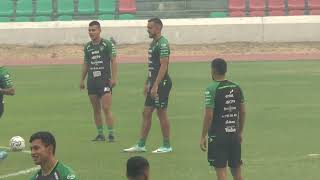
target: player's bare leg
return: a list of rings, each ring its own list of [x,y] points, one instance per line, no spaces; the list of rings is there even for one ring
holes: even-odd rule
[[[129,148],[125,149],[124,148],[124,152],[145,152],[146,150],[145,146],[146,140],[148,136],[151,126],[152,116],[152,112],[153,114],[154,109],[153,107],[145,106],[142,114],[143,122],[142,120],[142,125],[140,133],[140,137],[139,142],[135,145]]]
[[[103,123],[101,113],[101,104],[99,96],[95,95],[89,95],[89,98],[93,109],[93,113],[96,127],[97,127],[98,132],[98,136],[92,141],[104,141],[105,139],[103,129]]]
[[[160,123],[162,133],[163,137],[163,145],[157,149],[152,152],[154,153],[163,153],[172,152],[172,149],[170,143],[170,124],[168,118],[167,112],[167,108],[159,108],[158,110],[157,108],[157,113]]]
[[[167,110],[166,108],[161,108],[157,110],[157,114],[160,121],[161,129],[163,137],[163,139],[168,141],[167,143],[169,143],[170,135],[170,124],[168,119]],[[167,144],[165,145],[170,147],[170,144]]]
[[[243,178],[241,174],[241,167],[237,168],[230,168],[230,170],[232,174],[234,180],[243,180]]]
[[[143,144],[143,145],[141,144],[139,145],[143,146],[147,138],[151,127],[152,121],[152,116],[154,109],[153,107],[145,106],[142,114],[143,119],[142,124],[140,135],[140,140],[144,141]]]
[[[227,172],[226,168],[215,168],[217,179],[218,180],[227,180]]]
[[[112,97],[111,93],[105,93],[101,98],[102,104],[102,108],[104,112],[105,116],[105,120],[108,128],[109,133],[108,138],[109,141],[112,142],[114,141],[114,132],[113,128],[114,122],[113,116],[111,111]]]

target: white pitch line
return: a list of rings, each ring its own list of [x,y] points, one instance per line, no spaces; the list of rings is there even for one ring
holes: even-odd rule
[[[309,154],[306,156],[313,157],[320,156],[320,154]]]
[[[17,172],[4,175],[2,175],[1,174],[0,179],[4,179],[10,177],[17,176],[30,173],[39,169],[39,167],[35,167],[31,168],[23,170]]]
[[[22,151],[18,151],[16,152],[21,152],[31,154],[31,151],[24,150]],[[10,148],[5,146],[0,146],[0,148],[10,150]]]

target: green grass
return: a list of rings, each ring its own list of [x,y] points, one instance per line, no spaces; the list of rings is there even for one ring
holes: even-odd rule
[[[74,169],[82,180],[99,180],[104,179],[121,180],[125,179],[125,164],[127,159],[136,154],[124,154],[121,150],[137,143],[141,120],[141,116],[144,100],[142,89],[146,73],[146,65],[140,64],[119,64],[119,85],[114,89],[113,100],[113,112],[116,119],[116,127],[117,143],[95,143],[89,142],[96,134],[89,102],[86,91],[80,92],[78,87],[80,72],[80,66],[74,65],[10,67],[16,86],[16,97],[6,97],[6,109],[4,117],[0,120],[0,145],[5,147],[12,136],[17,135],[24,137],[26,141],[33,132],[41,130],[49,130],[55,134],[57,141],[57,158],[69,165]],[[320,62],[314,61],[294,61],[292,62],[252,62],[230,63],[228,77],[241,85],[244,91],[247,104],[247,117],[243,147],[243,158],[244,162],[243,171],[245,179],[266,180],[313,180],[320,179],[320,175],[317,171],[320,167],[320,157],[307,157],[308,153],[320,153],[319,133],[320,85]],[[149,152],[160,145],[162,140],[158,121],[155,115],[147,146],[148,152],[140,155],[147,157],[151,164],[151,180],[191,180],[214,179],[215,173],[211,170],[206,161],[206,153],[201,152],[199,148],[199,139],[202,125],[203,105],[203,91],[210,81],[210,74],[209,63],[171,63],[170,72],[174,85],[170,99],[169,116],[171,122],[172,134],[171,142],[175,152],[170,154],[154,155]],[[0,176],[34,167],[29,154],[23,153],[9,153],[9,157],[4,161],[0,163]],[[13,180],[29,179],[29,174],[4,179]]]

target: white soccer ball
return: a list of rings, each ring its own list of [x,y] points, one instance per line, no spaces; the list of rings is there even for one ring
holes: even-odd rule
[[[9,146],[11,151],[22,151],[25,147],[25,141],[22,137],[18,136],[15,136],[11,138],[9,142]]]

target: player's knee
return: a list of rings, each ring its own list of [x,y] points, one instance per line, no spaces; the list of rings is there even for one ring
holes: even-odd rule
[[[158,110],[157,108],[157,113],[158,117],[166,117],[167,115],[167,109],[165,108],[159,108]]]
[[[146,118],[148,118],[152,116],[152,110],[151,112],[148,110],[144,109],[142,113],[142,116]]]
[[[104,113],[110,113],[111,112],[111,108],[108,106],[104,106],[103,109]]]
[[[93,111],[95,115],[97,115],[101,114],[101,109],[99,108],[93,108]]]

